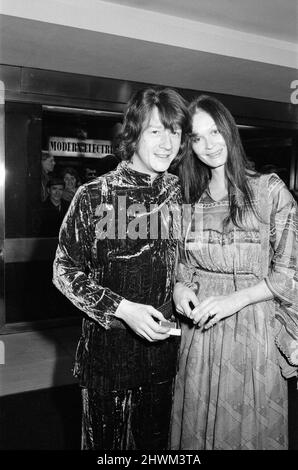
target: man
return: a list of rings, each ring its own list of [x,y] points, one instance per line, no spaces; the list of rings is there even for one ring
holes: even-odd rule
[[[179,339],[169,335],[169,328],[158,323],[164,319],[162,310],[168,318],[171,314],[172,283],[177,240],[173,233],[173,217],[160,217],[167,226],[168,237],[161,236],[161,229],[156,230],[156,214],[161,210],[181,202],[180,190],[176,176],[168,174],[167,170],[181,148],[188,123],[185,101],[172,89],[146,89],[135,94],[130,101],[125,115],[119,148],[123,160],[116,169],[82,186],[74,197],[60,233],[60,240],[54,264],[54,284],[80,309],[86,314],[83,321],[82,334],[76,353],[75,373],[82,387],[83,405],[82,449],[112,450],[136,449],[157,450],[166,449],[172,398],[172,383],[176,370],[176,362]]]
[[[42,203],[42,210],[40,235],[50,237],[58,237],[59,231],[61,224],[69,206],[68,202],[62,199],[63,193],[65,186],[63,179],[56,177],[51,177],[47,183],[47,192],[48,196],[46,200]]]
[[[41,164],[41,200],[43,203],[46,199],[48,195],[47,188],[47,184],[54,169],[56,163],[54,157],[51,155],[46,151],[42,151]]]
[[[86,166],[84,169],[83,179],[84,183],[87,183],[93,180],[97,177],[97,173],[96,169],[91,167],[92,166]]]

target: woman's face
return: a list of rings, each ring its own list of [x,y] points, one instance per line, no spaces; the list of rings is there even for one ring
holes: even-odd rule
[[[68,173],[67,172],[64,176],[65,188],[71,190],[72,190],[76,188],[76,178],[72,175]]]
[[[42,167],[45,173],[48,173],[53,171],[55,166],[55,160],[53,156],[49,156],[48,158],[42,160]]]
[[[209,114],[199,108],[195,114],[194,114],[192,122],[192,147],[194,152],[200,160],[212,169],[224,166],[227,160],[228,152],[226,143],[223,137],[220,133],[213,119]]]

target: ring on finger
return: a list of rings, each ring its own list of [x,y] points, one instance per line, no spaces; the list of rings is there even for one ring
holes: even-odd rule
[[[214,316],[210,318],[212,319],[208,322],[210,326],[214,326],[217,322],[218,320],[216,316],[216,315],[217,314],[213,315]]]

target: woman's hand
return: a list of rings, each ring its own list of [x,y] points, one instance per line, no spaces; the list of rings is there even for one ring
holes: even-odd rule
[[[194,324],[196,324],[201,328],[202,326],[205,330],[213,326],[221,320],[230,316],[234,314],[243,308],[247,303],[245,297],[241,295],[240,291],[229,295],[215,296],[209,297],[202,302],[195,308],[192,311],[190,316],[193,320]]]
[[[207,329],[215,325],[219,321],[236,313],[248,305],[258,302],[268,300],[274,298],[264,279],[258,283],[245,289],[240,290],[228,295],[214,296],[209,297],[194,308],[190,314],[190,318],[200,327]]]
[[[185,316],[190,317],[192,310],[192,308],[198,306],[199,304],[197,297],[194,291],[183,284],[178,282],[174,287],[173,298],[176,308],[177,312],[178,312]],[[194,305],[192,306],[189,304],[191,303]]]

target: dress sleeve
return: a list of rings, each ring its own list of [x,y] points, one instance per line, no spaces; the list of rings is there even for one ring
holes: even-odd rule
[[[276,317],[281,325],[281,327],[276,337],[276,342],[278,347],[292,365],[298,365],[298,255],[297,204],[285,185],[275,174],[269,181],[269,195],[272,205],[270,220],[270,233],[271,261],[268,275],[266,279],[267,285],[279,303],[279,307],[276,311]]]
[[[87,314],[88,316],[107,329],[115,318],[114,314],[123,297],[117,294],[108,288],[100,286],[92,277],[90,272],[91,260],[91,255],[94,238],[92,234],[92,222],[91,218],[92,212],[90,198],[85,187],[81,187],[77,191],[61,226],[59,237],[59,242],[53,267],[53,283],[75,306]]]

